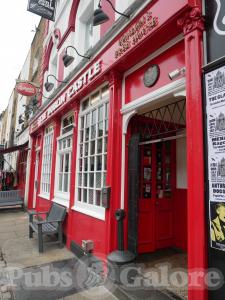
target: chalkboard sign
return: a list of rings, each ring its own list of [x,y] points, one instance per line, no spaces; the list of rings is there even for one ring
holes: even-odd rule
[[[54,0],[29,0],[27,10],[49,20],[54,21],[55,19],[55,11],[56,1]]]

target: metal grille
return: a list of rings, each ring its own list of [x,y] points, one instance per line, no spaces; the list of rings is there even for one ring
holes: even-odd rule
[[[187,100],[183,99],[178,101],[158,108],[134,117],[132,124],[132,132],[141,134],[141,141],[149,140],[154,138],[158,138],[167,137],[175,134],[180,131],[186,127],[186,101]]]

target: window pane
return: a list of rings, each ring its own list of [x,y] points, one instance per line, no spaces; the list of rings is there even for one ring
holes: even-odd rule
[[[102,121],[103,119],[103,106],[100,106],[99,108],[99,112],[98,110],[99,114],[98,117],[98,121]]]
[[[101,192],[97,190],[96,191],[96,205],[99,206],[101,205]]]
[[[87,173],[84,173],[84,187],[87,187]]]
[[[85,188],[83,191],[83,202],[87,203],[87,191]]]
[[[96,188],[101,188],[101,172],[97,172],[96,175]]]
[[[90,170],[93,171],[94,171],[95,161],[95,157],[93,156],[91,157],[90,158]]]
[[[89,204],[93,204],[94,202],[94,190],[90,189],[89,192]]]
[[[90,155],[94,155],[95,153],[95,141],[93,141],[92,140],[91,145]]]
[[[94,187],[94,173],[90,173],[89,176],[89,187]]]
[[[103,153],[102,152],[102,145],[103,147],[102,143],[102,139],[98,139],[97,144],[97,154]]]
[[[97,110],[95,109],[92,113],[92,124],[96,124],[97,120]]]
[[[68,173],[65,173],[64,176],[64,192],[68,192]]]
[[[65,154],[65,172],[69,172],[69,168],[70,170],[69,166],[70,158],[70,154],[66,153],[68,154]]]
[[[82,186],[82,173],[79,173],[78,176],[78,185],[81,186]]]
[[[60,155],[60,165],[59,172],[63,172],[64,166],[64,155]]]
[[[92,125],[91,130],[91,139],[94,139],[96,136],[96,125]]]
[[[106,154],[107,150],[108,142],[108,138],[106,137],[104,140],[104,151]]]
[[[78,201],[81,202],[81,189],[79,187],[78,192]]]
[[[102,170],[102,156],[97,156],[97,170],[100,171]]]
[[[100,138],[103,134],[103,122],[100,122],[98,125],[98,135]]]
[[[59,191],[62,191],[62,173],[59,173]]]

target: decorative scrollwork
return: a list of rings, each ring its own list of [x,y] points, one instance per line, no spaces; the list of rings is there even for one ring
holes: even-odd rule
[[[203,31],[204,29],[204,18],[199,7],[198,6],[194,6],[189,12],[187,12],[183,18],[178,19],[177,23],[179,27],[180,26],[184,28],[183,29],[184,35],[185,35],[191,32],[196,29]]]

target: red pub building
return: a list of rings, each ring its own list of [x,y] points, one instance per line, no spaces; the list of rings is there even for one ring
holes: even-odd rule
[[[204,20],[202,15],[201,0],[164,0],[130,1],[120,17],[116,14],[107,1],[100,1],[102,8],[109,17],[109,21],[93,28],[88,22],[90,16],[86,16],[86,33],[93,34],[91,43],[79,49],[84,57],[75,56],[78,60],[69,71],[67,67],[69,47],[76,45],[76,51],[82,42],[82,29],[78,23],[83,17],[83,6],[85,1],[74,0],[67,3],[60,11],[55,23],[49,22],[46,31],[45,48],[43,60],[43,96],[41,109],[33,118],[30,124],[31,148],[31,160],[28,207],[43,210],[48,209],[53,201],[67,207],[67,214],[64,231],[69,249],[72,242],[81,247],[83,240],[92,240],[94,244],[93,254],[104,257],[117,248],[117,226],[114,212],[119,208],[125,210],[125,248],[136,254],[154,252],[160,249],[173,247],[187,252],[189,274],[194,270],[205,270],[207,266],[207,246],[206,237],[207,229],[205,216],[204,187],[203,122],[201,71],[203,60],[203,40]],[[199,278],[200,289],[189,289],[188,299],[194,300],[208,299],[204,279]],[[56,88],[51,94],[49,86],[51,75],[55,76],[54,83]],[[90,1],[89,13],[95,7],[95,1]],[[112,4],[119,10],[118,1],[112,0]],[[63,18],[66,8],[68,17]],[[79,41],[76,34],[81,34]],[[97,31],[98,38],[94,39]]]

